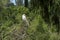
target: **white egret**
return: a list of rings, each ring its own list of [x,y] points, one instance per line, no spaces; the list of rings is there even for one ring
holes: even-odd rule
[[[23,22],[28,26],[29,26],[29,23],[25,14],[23,14],[22,17]]]
[[[28,20],[26,18],[26,15],[24,13],[22,16],[22,20],[24,21]]]

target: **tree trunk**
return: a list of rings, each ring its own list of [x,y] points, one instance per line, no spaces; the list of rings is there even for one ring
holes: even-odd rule
[[[25,0],[25,7],[28,7],[28,0]]]

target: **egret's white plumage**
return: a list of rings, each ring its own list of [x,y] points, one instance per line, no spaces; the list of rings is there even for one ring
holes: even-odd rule
[[[23,20],[25,24],[26,22],[26,25],[29,25],[29,23],[27,19],[25,14],[22,15],[22,20]]]
[[[26,15],[24,13],[22,16],[22,20],[26,21],[27,19],[26,20]]]

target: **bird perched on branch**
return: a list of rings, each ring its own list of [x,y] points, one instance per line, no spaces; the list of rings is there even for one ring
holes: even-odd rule
[[[29,23],[25,14],[23,14],[22,17],[23,22],[28,26],[29,26]]]

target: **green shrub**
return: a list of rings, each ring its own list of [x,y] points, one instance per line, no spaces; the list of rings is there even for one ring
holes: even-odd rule
[[[5,40],[19,40],[20,36],[21,31],[20,33],[21,26],[22,28],[24,26],[21,18],[22,14],[26,14],[28,20],[30,24],[27,30],[26,31],[26,38],[23,38],[23,40],[58,40],[57,37],[58,39],[58,35],[54,32],[57,30],[53,27],[56,27],[54,26],[52,24],[50,29],[48,29],[48,23],[47,25],[41,15],[42,14],[41,10],[37,9],[35,9],[31,11],[28,10],[30,9],[20,6],[17,7],[13,6],[11,7],[4,7],[0,13],[0,25],[1,23],[0,28],[0,39]]]

